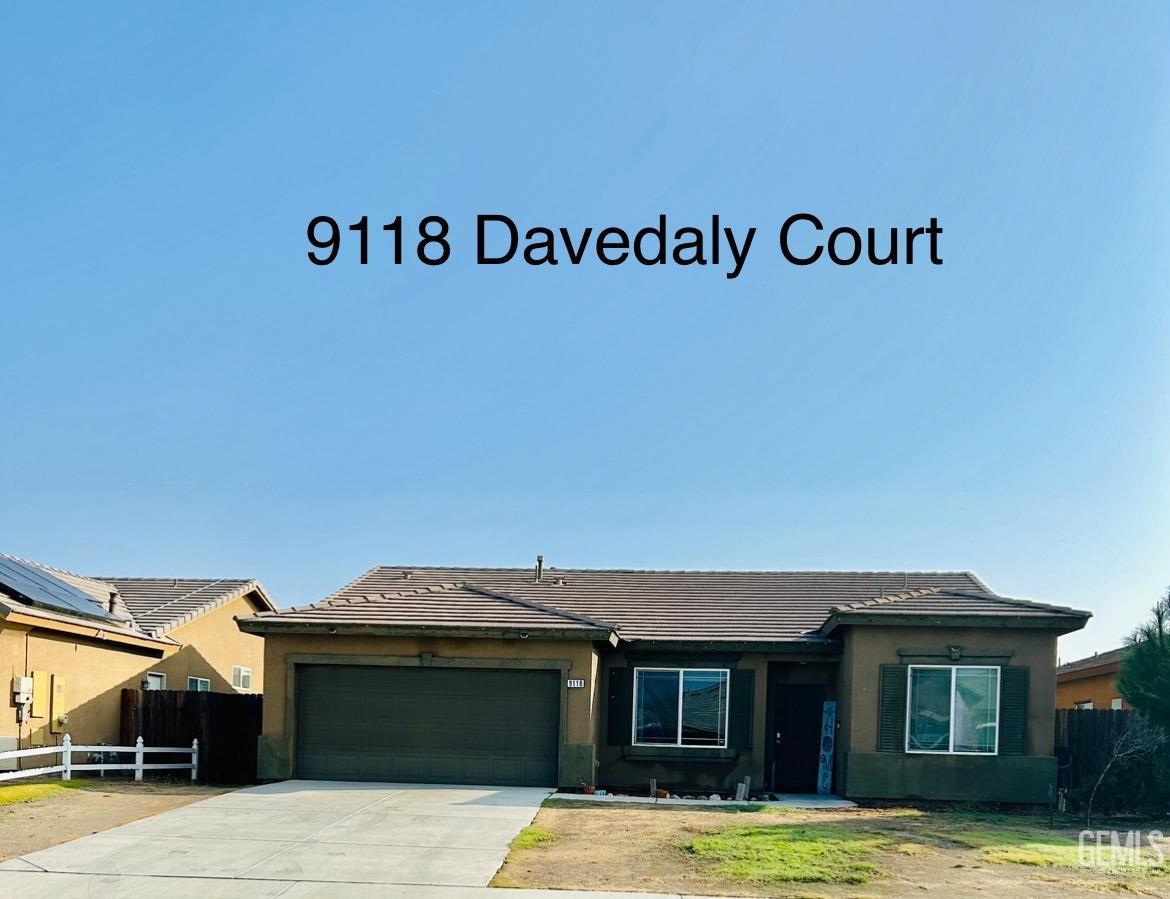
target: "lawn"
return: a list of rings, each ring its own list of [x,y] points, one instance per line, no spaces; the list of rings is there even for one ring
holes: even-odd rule
[[[1116,893],[1170,897],[1170,866],[1145,864],[1158,858],[1148,848],[1142,864],[1114,863],[1106,867],[1083,866],[1075,821],[1050,828],[1046,817],[900,808],[866,808],[835,810],[783,810],[754,806],[743,809],[585,803],[553,799],[541,809],[532,825],[518,837],[493,886],[627,890],[690,894],[750,896],[902,896],[930,891],[951,899],[968,896],[1056,897]],[[1170,860],[1170,842],[1158,839],[1157,845]],[[1144,841],[1147,829],[1170,830],[1170,826],[1141,825]],[[1140,825],[1121,825],[1123,833]]]

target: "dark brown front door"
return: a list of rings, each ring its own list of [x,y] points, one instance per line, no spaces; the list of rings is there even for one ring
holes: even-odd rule
[[[771,786],[774,791],[792,793],[816,793],[817,787],[821,725],[826,689],[825,685],[795,684],[779,682],[772,685],[772,709]]]

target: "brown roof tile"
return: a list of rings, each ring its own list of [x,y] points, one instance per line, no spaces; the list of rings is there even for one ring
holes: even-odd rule
[[[732,642],[772,642],[824,640],[819,630],[830,616],[884,613],[1054,618],[1081,614],[1058,608],[999,597],[968,572],[665,571],[546,568],[539,583],[531,569],[428,567],[375,567],[321,602],[301,609],[257,615],[249,629],[263,630],[265,621],[310,624],[314,621],[463,628],[538,627],[567,627],[559,615],[582,619],[580,627],[610,626],[622,640]]]

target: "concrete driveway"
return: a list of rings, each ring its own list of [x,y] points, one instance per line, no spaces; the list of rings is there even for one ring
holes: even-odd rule
[[[549,790],[532,788],[427,786],[398,784],[292,781],[233,791],[150,818],[0,863],[0,895],[61,897],[76,894],[88,896],[269,896],[338,896],[338,885],[371,885],[352,891],[356,895],[469,895],[486,886],[504,860],[510,840],[533,818]]]

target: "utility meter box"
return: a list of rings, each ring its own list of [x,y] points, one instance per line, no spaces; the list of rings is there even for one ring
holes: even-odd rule
[[[33,681],[32,677],[22,676],[17,676],[12,678],[13,703],[20,705],[29,703],[32,699],[33,685]]]

